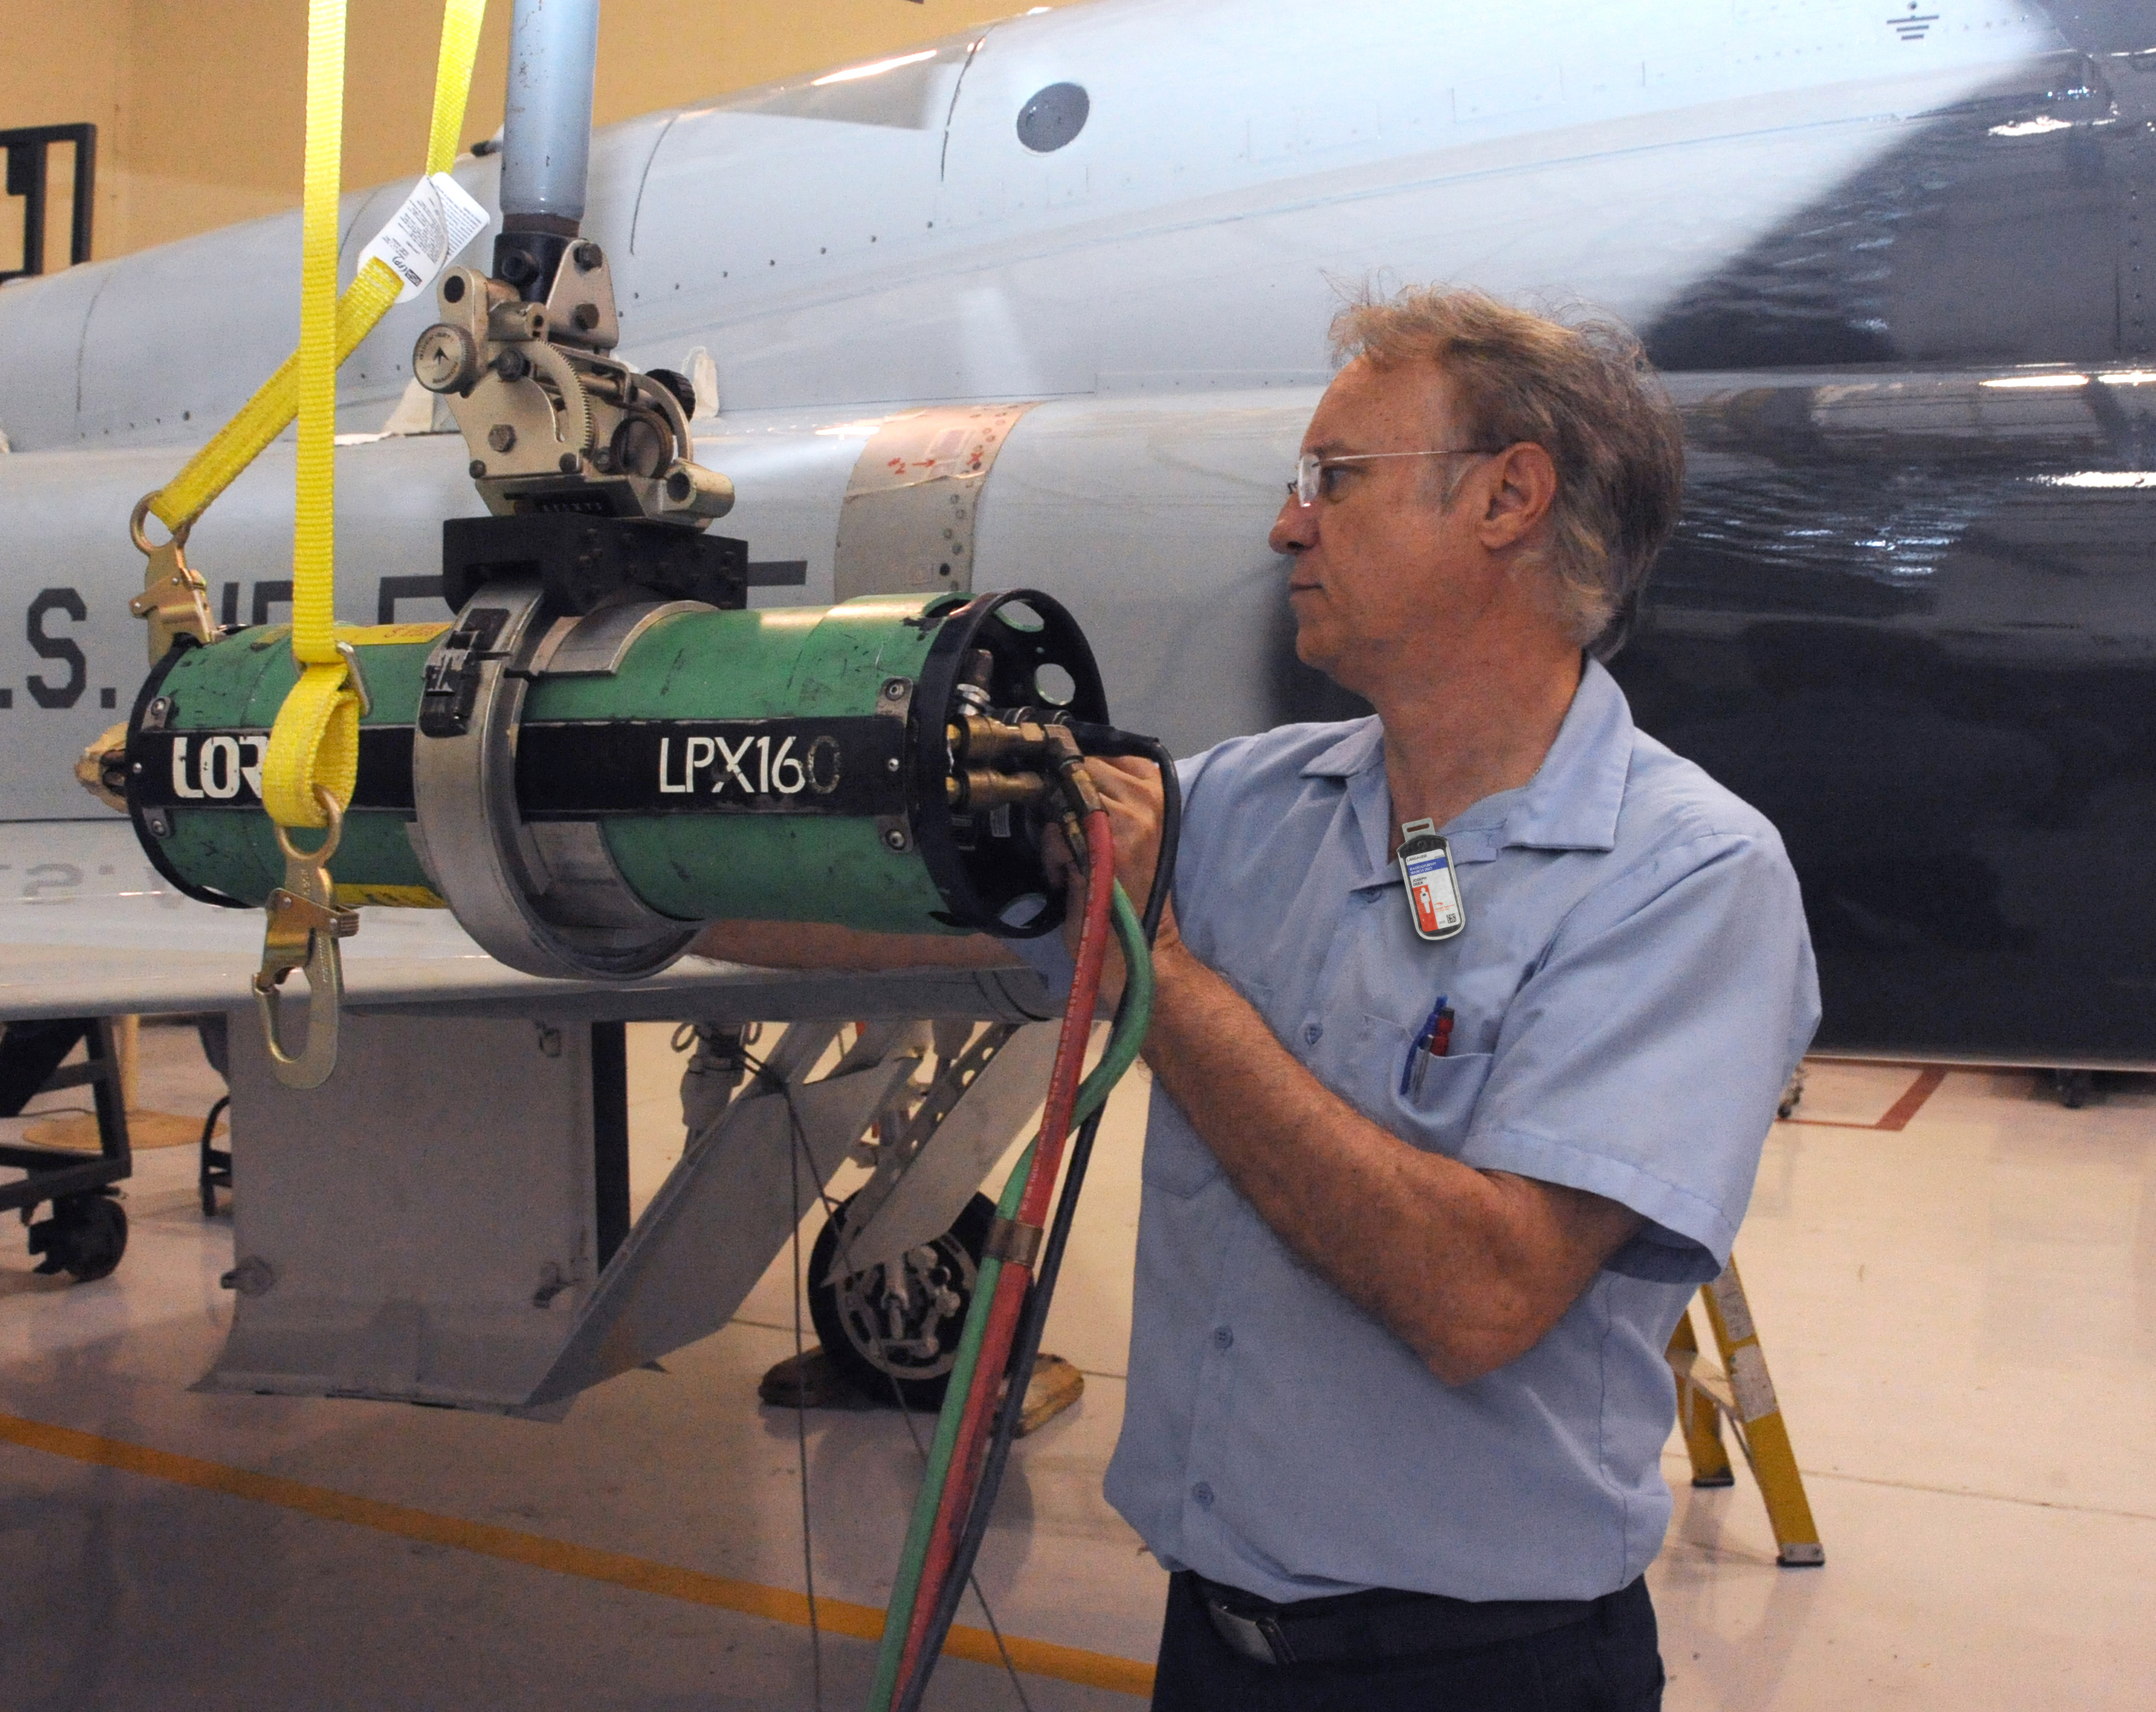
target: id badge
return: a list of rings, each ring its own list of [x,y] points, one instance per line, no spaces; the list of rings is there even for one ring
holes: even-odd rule
[[[1433,821],[1424,820],[1404,825],[1398,860],[1409,897],[1411,919],[1417,933],[1426,941],[1440,941],[1451,938],[1464,929],[1465,914],[1452,865],[1448,841],[1436,832]]]

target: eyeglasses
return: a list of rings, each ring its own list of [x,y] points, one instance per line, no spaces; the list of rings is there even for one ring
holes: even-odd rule
[[[1298,458],[1295,478],[1286,486],[1301,507],[1312,507],[1321,496],[1332,497],[1323,478],[1332,470],[1381,459],[1493,455],[1496,449],[1467,448],[1323,456],[1307,453]]]

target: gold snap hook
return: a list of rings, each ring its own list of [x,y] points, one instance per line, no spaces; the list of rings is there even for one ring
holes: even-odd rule
[[[185,562],[184,546],[192,526],[192,519],[183,520],[164,544],[151,543],[144,525],[162,489],[145,495],[135,506],[128,523],[131,542],[147,558],[143,593],[130,600],[130,612],[149,621],[149,660],[155,665],[183,637],[203,645],[213,640],[218,633],[208,606],[207,582]]]
[[[327,821],[326,835],[311,851],[296,847],[284,826],[272,822],[277,841],[286,859],[285,883],[271,893],[266,905],[267,923],[262,964],[252,980],[274,1068],[280,1082],[296,1089],[311,1089],[325,1083],[336,1067],[339,1016],[342,998],[341,955],[337,942],[357,931],[358,912],[336,906],[326,865],[341,842],[344,814],[332,793],[318,784],[314,792]],[[296,1054],[287,1050],[281,1035],[278,990],[295,970],[304,973],[309,987],[306,1041]]]

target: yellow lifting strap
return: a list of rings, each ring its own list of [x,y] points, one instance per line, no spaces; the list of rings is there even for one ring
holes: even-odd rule
[[[191,523],[295,418],[300,395],[300,357],[290,357],[246,404],[150,501],[150,512],[176,532]],[[457,157],[485,8],[485,0],[446,0],[425,169],[427,176],[449,170]],[[385,261],[370,260],[336,306],[336,362],[340,365],[375,327],[398,297],[403,284]],[[341,23],[336,64],[330,69],[341,103]],[[311,100],[316,68],[311,23],[310,77]]]
[[[300,426],[297,451],[291,647],[300,672],[273,724],[262,776],[263,804],[274,821],[288,827],[328,825],[321,792],[326,791],[340,809],[349,804],[356,784],[363,687],[357,680],[355,656],[336,637],[334,613],[334,450],[336,370],[344,353],[342,308],[349,305],[361,338],[398,296],[403,283],[386,262],[370,261],[341,306],[336,298],[337,223],[344,73],[346,0],[310,0],[300,339],[298,353],[234,421],[252,421],[251,433],[282,430],[271,419],[284,405],[256,410],[289,370],[294,377]],[[445,14],[428,164],[430,174],[454,157],[485,0],[449,0]],[[203,504],[261,447],[236,441],[229,450],[239,462],[209,473],[215,483]]]

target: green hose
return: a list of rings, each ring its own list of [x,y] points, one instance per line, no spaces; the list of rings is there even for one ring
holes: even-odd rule
[[[896,1679],[928,1547],[989,1316],[988,1307],[995,1293],[1004,1262],[992,1256],[981,1261],[961,1337],[895,1581],[869,1704],[887,1708],[896,1689]],[[1006,1181],[997,1206],[998,1217],[1009,1221],[1016,1216],[1038,1144],[1038,1137],[1025,1148]]]
[[[868,1704],[873,1709],[888,1709],[897,1690],[897,1678],[927,1551],[1004,1262],[989,1256],[978,1267],[966,1320],[896,1576]],[[1081,1083],[1072,1105],[1073,1128],[1100,1108],[1138,1055],[1150,1021],[1155,987],[1151,959],[1139,919],[1119,881],[1111,898],[1112,923],[1126,961],[1126,988],[1113,1031],[1099,1062]],[[1037,1135],[1018,1159],[998,1200],[998,1216],[1015,1219],[1037,1148]]]
[[[1154,978],[1150,954],[1138,917],[1118,881],[1111,902],[1113,927],[1126,958],[1127,981],[1115,1027],[1100,1062],[1081,1083],[1073,1106],[1073,1128],[1103,1104],[1141,1051],[1149,1026],[1154,999]]]

